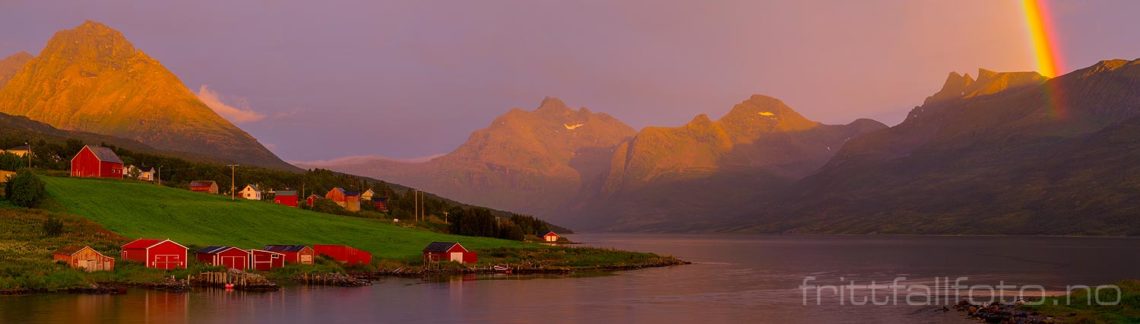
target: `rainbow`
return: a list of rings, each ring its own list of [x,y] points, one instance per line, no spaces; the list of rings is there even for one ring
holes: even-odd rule
[[[1049,9],[1044,0],[1022,0],[1027,26],[1032,41],[1033,51],[1039,73],[1050,78],[1057,76],[1061,69],[1061,59],[1056,46],[1055,36],[1053,32],[1053,25],[1049,18],[1051,18]]]
[[[1048,78],[1053,78],[1059,75],[1063,70],[1061,57],[1057,47],[1057,43],[1054,33],[1052,17],[1045,0],[1023,0],[1022,4],[1025,14],[1026,24],[1031,40],[1033,51],[1033,56],[1036,61],[1038,73]],[[1055,119],[1065,119],[1068,115],[1063,103],[1063,92],[1058,81],[1048,81],[1044,86],[1044,105],[1049,116]]]

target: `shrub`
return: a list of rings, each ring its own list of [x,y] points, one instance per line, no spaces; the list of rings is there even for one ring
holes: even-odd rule
[[[311,210],[318,212],[331,214],[344,215],[353,215],[353,213],[336,204],[335,202],[330,199],[325,199],[316,199],[313,206],[312,206]]]
[[[26,160],[12,153],[2,152],[0,155],[0,170],[16,170],[21,168],[27,166]]]
[[[44,221],[43,226],[43,230],[46,236],[55,237],[61,235],[63,231],[64,223],[57,218],[53,217],[49,217]]]
[[[46,195],[45,185],[44,182],[31,172],[26,170],[21,170],[9,180],[5,192],[7,199],[17,206],[32,208],[37,207]]]

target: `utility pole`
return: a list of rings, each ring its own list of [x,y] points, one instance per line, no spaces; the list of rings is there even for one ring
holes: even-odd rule
[[[419,197],[418,190],[413,190],[413,195],[414,213],[414,217],[416,222],[420,221],[419,220],[419,205],[418,201]]]
[[[27,152],[28,160],[28,168],[31,169],[32,167],[32,157],[33,153],[32,148],[30,144],[30,141],[26,141],[25,144],[28,149],[28,154]]]
[[[235,201],[236,199],[236,189],[235,185],[236,171],[237,164],[229,164],[231,165],[226,165],[231,168],[231,201]]]
[[[162,180],[161,175],[162,165],[158,166],[158,172],[156,180],[157,184],[160,185],[162,184]]]

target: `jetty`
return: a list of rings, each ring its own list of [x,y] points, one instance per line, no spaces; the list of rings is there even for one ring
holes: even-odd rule
[[[262,275],[234,270],[227,271],[205,272],[189,276],[188,281],[190,285],[198,287],[209,287],[251,291],[275,291],[279,289],[277,284],[267,279]]]

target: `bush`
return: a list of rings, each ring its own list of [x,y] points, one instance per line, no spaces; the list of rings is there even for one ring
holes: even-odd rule
[[[340,206],[330,199],[325,199],[321,198],[319,199],[315,199],[314,204],[311,209],[312,210],[318,212],[330,214],[345,215],[353,215],[353,213],[347,210]]]
[[[26,160],[12,153],[2,152],[0,155],[0,170],[16,170],[27,166]]]
[[[45,185],[44,182],[31,172],[26,170],[21,170],[14,176],[10,180],[7,184],[5,192],[7,199],[17,206],[32,208],[37,207],[46,195]]]
[[[63,231],[64,223],[60,220],[54,217],[50,217],[44,221],[43,226],[43,230],[46,236],[55,237],[60,235]]]

